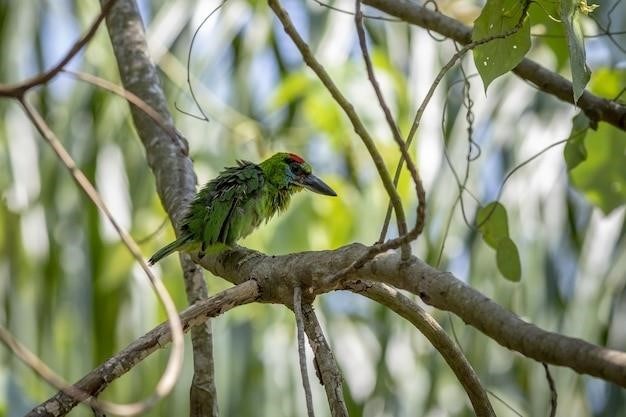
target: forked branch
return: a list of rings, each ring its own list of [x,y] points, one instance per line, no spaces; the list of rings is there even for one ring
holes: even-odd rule
[[[585,341],[545,330],[525,321],[449,273],[438,270],[416,258],[411,258],[409,263],[403,262],[398,254],[386,253],[378,256],[347,276],[343,279],[364,279],[384,283],[399,289],[403,289],[421,297],[423,301],[441,310],[450,311],[500,344],[537,361],[570,368],[579,373],[593,375],[626,388],[626,353],[598,346]],[[269,256],[243,248],[238,248],[215,257],[207,257],[194,260],[213,273],[237,284],[253,276],[271,297],[268,301],[286,304],[291,302],[291,294],[288,289],[299,284],[304,285],[316,295],[343,287],[342,280],[328,282],[327,278],[337,271],[347,267],[367,253],[370,248],[360,244],[353,244],[334,250],[305,252],[279,256]]]

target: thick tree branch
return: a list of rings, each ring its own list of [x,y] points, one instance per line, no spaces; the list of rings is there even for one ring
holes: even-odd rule
[[[440,34],[465,45],[471,42],[471,28],[445,15],[414,3],[400,0],[361,0],[366,4],[405,21]],[[519,77],[530,82],[543,92],[553,95],[563,101],[573,104],[572,83],[560,75],[529,59],[525,58],[513,71]],[[583,110],[589,119],[595,122],[603,121],[609,123],[622,130],[626,130],[626,106],[616,102],[599,97],[586,90],[575,105]]]
[[[93,370],[73,386],[94,396],[100,393],[113,381],[123,375],[153,352],[171,342],[171,333],[168,323],[163,323],[130,344],[114,356]],[[194,327],[206,322],[208,317],[216,317],[235,307],[255,301],[259,295],[259,289],[257,284],[253,279],[237,286],[233,287],[189,307],[180,314],[180,320],[185,332]],[[77,405],[76,401],[63,392],[59,392],[53,397],[38,406],[29,412],[25,417],[58,417],[66,414]]]
[[[582,340],[543,330],[525,321],[459,280],[449,273],[438,270],[413,257],[407,266],[396,253],[387,253],[379,256],[348,275],[346,279],[366,279],[385,283],[411,292],[421,297],[423,301],[440,309],[452,312],[502,345],[538,361],[571,368],[577,372],[592,375],[626,387],[626,353],[597,346]],[[215,274],[236,284],[252,277],[260,283],[263,301],[289,304],[294,286],[299,285],[316,294],[344,287],[341,282],[327,280],[337,271],[350,265],[370,249],[362,244],[352,244],[335,250],[297,253],[283,256],[269,256],[243,248],[237,248],[215,257],[206,257],[195,260]]]
[[[487,394],[478,377],[460,349],[447,335],[438,323],[416,303],[395,289],[387,285],[368,281],[355,281],[347,283],[350,289],[386,306],[413,324],[430,342],[440,353],[453,371],[465,389],[472,404],[476,415],[480,417],[495,417],[495,413],[489,401]]]
[[[352,280],[364,279],[386,283],[409,291],[420,296],[424,301],[440,309],[452,312],[502,345],[538,361],[571,368],[577,372],[592,375],[626,388],[626,353],[597,346],[582,340],[546,331],[524,321],[448,273],[437,270],[415,258],[407,265],[396,252],[380,255],[346,278]],[[242,288],[248,288],[243,301],[222,303],[218,310],[222,312],[233,306],[253,301],[292,305],[293,287],[300,285],[307,290],[307,297],[340,288],[351,289],[347,282],[329,282],[326,278],[338,269],[348,266],[369,249],[361,244],[353,244],[335,250],[298,253],[280,256],[269,256],[240,247],[216,256],[205,256],[202,260],[194,259],[212,272],[238,284],[238,295]],[[342,416],[341,375],[330,375],[324,371],[337,369],[329,349],[322,347],[324,339],[316,329],[320,327],[309,321],[313,318],[311,306],[304,305],[303,312],[305,327],[322,372],[322,377],[329,398],[337,398],[338,402],[329,401],[332,409],[334,404],[339,406],[332,416]],[[85,391],[98,393],[109,381],[93,380],[109,362],[82,379],[77,386]],[[55,397],[37,408],[44,407],[43,413],[30,415],[60,415],[45,413],[45,405],[52,401],[52,410],[64,402]],[[197,325],[198,321],[187,321],[187,313],[181,318],[185,331],[190,326]],[[127,371],[145,356],[141,356],[125,365]],[[143,346],[145,336],[130,346]],[[334,363],[322,367],[323,360],[329,360]],[[125,353],[115,356],[115,364]],[[210,305],[217,296],[210,299]]]
[[[158,193],[165,208],[174,224],[178,225],[183,216],[187,203],[195,193],[196,178],[187,154],[188,145],[185,139],[180,136],[178,141],[171,141],[170,133],[175,130],[159,80],[156,69],[149,57],[143,24],[135,0],[118,0],[107,17],[106,21],[111,41],[117,60],[121,78],[124,88],[141,99],[157,112],[170,129],[163,129],[139,109],[131,105],[131,111],[136,129],[146,150],[148,162],[155,176]],[[190,393],[191,400],[190,415],[195,417],[208,416],[217,417],[218,413],[216,393],[213,374],[212,337],[210,323],[204,323],[192,332],[192,340],[194,356],[194,376]],[[208,296],[202,272],[190,261],[187,255],[182,255],[181,260],[188,300],[191,304]]]

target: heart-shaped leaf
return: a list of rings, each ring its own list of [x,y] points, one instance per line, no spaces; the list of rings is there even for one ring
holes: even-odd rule
[[[510,238],[506,237],[500,240],[497,246],[496,251],[497,266],[501,274],[507,279],[516,282],[521,281],[521,264],[518,250],[514,242]]]
[[[473,49],[473,54],[475,65],[483,81],[485,92],[493,80],[517,66],[524,57],[530,48],[530,24],[527,18],[524,2],[517,0],[487,0],[479,17],[475,20],[472,35],[472,41],[487,39],[494,36],[510,34],[503,38],[494,39]],[[508,34],[517,27],[521,21],[521,25],[514,33]]]
[[[482,208],[478,209],[476,222],[485,242],[492,248],[496,249],[499,242],[502,238],[509,238],[508,226],[508,222],[506,210],[503,205],[498,202],[493,202]]]

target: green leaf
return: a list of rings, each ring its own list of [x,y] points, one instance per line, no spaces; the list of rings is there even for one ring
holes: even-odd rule
[[[590,78],[591,73],[586,63],[586,57],[582,30],[580,20],[580,14],[578,8],[579,0],[561,0],[561,19],[563,23],[567,37],[568,48],[570,57],[570,63],[572,75],[573,91],[574,102],[577,102],[584,90]]]
[[[475,41],[509,33],[517,26],[522,18],[524,23],[516,32],[504,38],[492,40],[473,49],[473,55],[476,67],[482,79],[486,91],[491,82],[501,75],[509,71],[519,64],[530,48],[530,25],[525,12],[524,2],[517,0],[488,0],[481,13],[474,23],[471,40]]]
[[[504,206],[498,202],[493,202],[479,209],[477,213],[477,224],[485,242],[494,249],[496,249],[501,239],[509,237],[508,226],[508,222],[506,210]]]
[[[564,156],[568,171],[570,171],[587,159],[587,150],[585,146],[585,139],[589,126],[589,120],[583,112],[581,112],[573,118],[573,124],[570,136],[564,148]]]
[[[589,130],[584,141],[588,154],[586,159],[570,172],[570,179],[573,185],[584,194],[589,201],[601,209],[607,215],[616,208],[626,204],[626,133],[606,123],[600,123],[597,131]]]
[[[518,250],[514,242],[510,238],[506,237],[499,240],[496,251],[497,266],[503,277],[511,281],[518,282],[521,278],[521,264]]]

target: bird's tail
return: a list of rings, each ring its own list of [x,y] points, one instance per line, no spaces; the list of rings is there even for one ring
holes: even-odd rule
[[[183,235],[177,239],[160,249],[155,253],[152,256],[148,261],[148,265],[153,265],[159,261],[163,258],[180,249],[193,238],[189,235]]]

